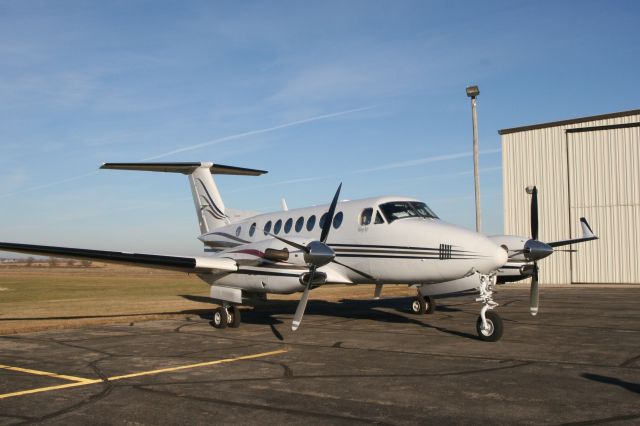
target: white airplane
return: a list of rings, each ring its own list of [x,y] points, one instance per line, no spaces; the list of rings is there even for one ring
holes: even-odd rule
[[[213,178],[212,174],[245,175],[262,175],[265,171],[198,162],[194,163],[105,163],[101,169],[112,169],[180,173],[188,176],[200,227],[200,238],[208,255],[193,257],[118,252],[0,242],[0,250],[33,254],[85,259],[194,273],[210,286],[210,297],[222,306],[214,311],[214,324],[217,328],[238,327],[240,323],[239,305],[266,299],[267,293],[284,294],[303,292],[293,319],[292,329],[296,330],[300,325],[311,289],[325,284],[376,284],[375,296],[379,297],[384,283],[405,284],[418,287],[417,297],[412,303],[412,311],[420,313],[434,309],[431,296],[475,289],[481,293],[477,300],[483,303],[476,325],[479,338],[488,341],[497,341],[502,336],[502,320],[493,310],[498,304],[492,299],[492,289],[496,281],[496,271],[508,261],[507,251],[485,236],[441,221],[424,203],[412,198],[389,196],[339,202],[340,184],[331,204],[258,215],[233,222],[230,218]]]
[[[531,215],[531,238],[511,235],[498,235],[488,237],[493,241],[505,249],[509,255],[508,262],[498,270],[497,283],[504,283],[517,281],[531,277],[530,304],[530,311],[533,316],[537,315],[539,306],[538,275],[539,268],[537,262],[549,256],[556,251],[576,251],[574,250],[557,249],[561,247],[598,239],[585,218],[580,218],[583,237],[546,243],[538,240],[538,229],[539,225],[538,214],[538,191],[536,187],[526,187],[526,192],[532,196],[530,209]]]

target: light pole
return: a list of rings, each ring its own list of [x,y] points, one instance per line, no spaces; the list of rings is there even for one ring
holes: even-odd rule
[[[478,148],[477,123],[476,98],[480,92],[478,86],[473,85],[466,88],[466,95],[471,98],[473,133],[473,152],[474,172],[475,194],[476,220],[476,230],[479,234],[481,231],[481,212],[480,191],[479,174],[478,155],[479,157]]]

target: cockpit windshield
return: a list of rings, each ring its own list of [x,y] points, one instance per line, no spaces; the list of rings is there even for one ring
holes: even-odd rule
[[[438,219],[437,215],[423,202],[404,201],[399,201],[395,202],[391,202],[382,204],[379,207],[383,213],[389,224],[396,220],[401,219],[415,217]]]

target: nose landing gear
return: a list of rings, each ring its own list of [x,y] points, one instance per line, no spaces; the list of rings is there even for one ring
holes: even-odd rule
[[[480,294],[476,301],[484,303],[476,323],[476,330],[481,340],[494,342],[499,340],[502,336],[503,330],[503,325],[502,320],[498,314],[492,311],[495,307],[499,306],[497,302],[493,301],[492,295],[493,293],[493,286],[496,281],[496,274],[487,275],[480,274],[480,283],[479,290]]]

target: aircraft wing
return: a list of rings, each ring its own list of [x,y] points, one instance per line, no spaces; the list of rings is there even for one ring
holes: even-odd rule
[[[148,254],[106,251],[74,248],[0,242],[0,250],[39,255],[78,259],[83,259],[152,268],[171,270],[190,273],[212,273],[217,274],[234,272],[238,270],[237,263],[233,259],[218,257],[183,257]]]

